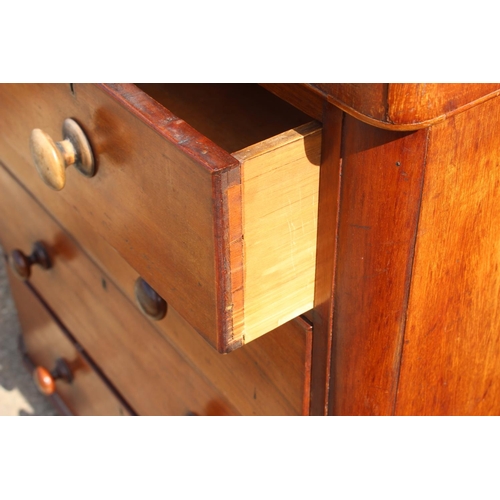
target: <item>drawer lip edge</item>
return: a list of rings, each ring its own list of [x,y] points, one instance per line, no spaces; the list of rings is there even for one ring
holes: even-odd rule
[[[172,113],[164,106],[158,102],[134,84],[126,83],[119,83],[107,84],[101,83],[95,85],[120,104],[124,108],[143,122],[162,137],[170,142],[187,155],[212,173],[222,172],[239,166],[239,162],[236,158],[195,129],[186,122]]]

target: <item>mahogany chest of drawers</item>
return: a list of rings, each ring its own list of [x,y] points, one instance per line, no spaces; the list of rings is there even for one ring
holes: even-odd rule
[[[500,414],[500,316],[498,312],[500,211],[497,207],[500,104],[500,85],[444,84],[107,84],[0,84],[0,242],[9,263],[12,289],[23,331],[22,350],[39,386],[67,413],[117,415],[365,415]]]

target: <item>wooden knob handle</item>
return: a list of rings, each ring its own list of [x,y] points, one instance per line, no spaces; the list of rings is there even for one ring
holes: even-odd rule
[[[30,145],[32,157],[39,175],[47,185],[56,190],[60,190],[64,187],[66,180],[66,168],[73,165],[83,174],[88,177],[92,177],[95,172],[95,165],[93,153],[89,143],[83,131],[77,123],[73,120],[68,118],[64,121],[62,130],[64,139],[60,142],[54,142],[52,138],[46,133],[39,129],[34,129],[31,134],[30,141]]]
[[[167,303],[146,281],[139,277],[135,283],[135,295],[137,303],[140,309],[145,315],[154,320],[160,320],[165,317],[167,309]]]
[[[38,389],[45,395],[52,395],[55,391],[55,381],[59,379],[63,380],[69,383],[74,379],[69,366],[63,358],[56,359],[56,365],[52,371],[47,370],[45,367],[41,366],[36,367],[33,373],[33,379]]]
[[[52,375],[46,368],[40,366],[34,369],[33,378],[35,383],[40,392],[47,395],[53,394],[55,391],[55,381]]]
[[[10,266],[17,277],[23,280],[27,280],[31,274],[31,267],[36,264],[44,269],[48,269],[52,267],[52,263],[47,250],[42,242],[38,241],[33,244],[32,253],[27,257],[21,250],[17,249],[13,250],[10,255]]]

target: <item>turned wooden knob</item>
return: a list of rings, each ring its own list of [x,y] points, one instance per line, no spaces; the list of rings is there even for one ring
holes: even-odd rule
[[[69,383],[73,381],[73,376],[67,363],[62,358],[56,359],[56,365],[52,371],[47,370],[45,367],[41,366],[36,367],[33,373],[33,379],[38,389],[45,395],[52,395],[55,391],[55,381],[59,379],[63,380]]]
[[[34,129],[31,134],[30,141],[30,145],[32,157],[39,175],[47,185],[56,190],[60,190],[64,187],[66,180],[66,168],[73,165],[84,175],[91,178],[95,172],[95,165],[93,153],[89,143],[83,131],[77,123],[73,120],[68,118],[64,121],[62,131],[64,139],[60,142],[54,142],[52,138],[46,133],[40,129]]]
[[[23,280],[27,280],[31,274],[31,267],[36,264],[40,266],[44,269],[48,269],[52,267],[52,264],[47,250],[42,242],[38,241],[33,244],[32,253],[27,257],[21,250],[17,249],[13,250],[10,255],[10,266],[17,277]]]
[[[167,302],[145,281],[140,277],[136,280],[134,289],[137,303],[140,309],[145,315],[154,320],[160,320],[165,317],[167,309]]]

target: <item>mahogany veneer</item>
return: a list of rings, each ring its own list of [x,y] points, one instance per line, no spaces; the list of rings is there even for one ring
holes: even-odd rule
[[[71,349],[87,353],[98,381],[94,403],[90,388],[72,397],[60,391],[77,412],[115,413],[117,401],[137,414],[354,415],[500,415],[500,317],[497,298],[500,290],[500,211],[498,205],[500,150],[500,84],[214,84],[0,85],[0,240],[8,253],[17,247],[28,255],[36,240],[48,245],[53,267],[30,266],[29,288],[15,281],[14,293],[28,340],[39,315],[49,317]],[[41,128],[59,142],[64,118],[73,118],[82,128],[96,158],[96,174],[88,179],[69,168],[63,191],[53,192],[38,179],[29,150],[30,130]],[[43,342],[30,348],[45,357]],[[141,284],[141,309],[136,303],[137,283]],[[97,403],[100,394],[109,393],[105,407]],[[71,387],[56,379],[56,389]]]
[[[72,117],[81,126],[90,142],[97,165],[97,173],[91,178],[84,178],[72,167],[66,171],[67,181],[63,190],[49,195],[63,198],[70,206],[64,209],[76,210],[170,303],[219,351],[228,352],[257,338],[312,308],[314,295],[317,200],[322,127],[304,114],[256,86],[146,86],[157,102],[135,85],[108,85],[26,85],[0,86],[0,99],[2,103],[0,153],[5,163],[32,190],[39,193],[28,141],[32,128],[40,128],[57,141],[65,118]],[[181,119],[169,110],[168,105],[181,114]]]

